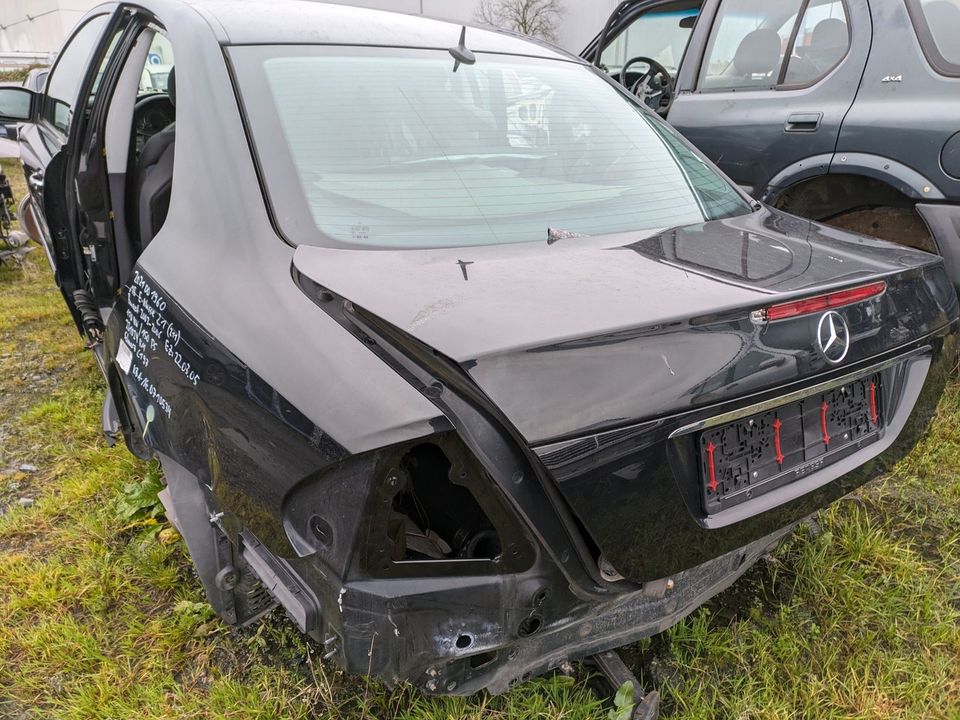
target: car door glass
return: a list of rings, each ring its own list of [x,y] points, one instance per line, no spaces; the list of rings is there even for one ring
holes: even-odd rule
[[[0,115],[5,119],[21,119],[26,120],[30,118],[31,102],[31,94],[24,89],[12,87],[5,89],[0,99]],[[2,130],[0,130],[0,137],[3,137]]]
[[[932,33],[934,41],[938,50],[948,62],[960,66],[960,0],[931,0],[922,4],[923,14]]]
[[[157,31],[153,36],[141,71],[133,120],[135,136],[135,153],[138,158],[149,139],[169,126],[175,119],[174,96],[175,92],[174,57],[172,45],[166,35]]]
[[[720,7],[707,47],[700,86],[702,90],[725,89],[759,89],[772,88],[778,85],[780,70],[802,0],[728,0]]]
[[[850,39],[846,13],[842,0],[815,0],[810,2],[802,17],[784,77],[784,83],[788,85],[808,85],[822,78],[840,62],[848,50]],[[781,32],[792,32],[793,22],[787,27],[782,27]]]
[[[156,93],[167,93],[170,72],[174,64],[173,51],[169,40],[163,33],[156,33],[153,38],[141,76],[139,93],[142,95]]]
[[[64,135],[68,135],[74,116],[74,108],[90,58],[109,18],[109,15],[98,15],[91,19],[77,31],[64,49],[60,53],[55,67],[49,75],[41,112],[42,118]]]
[[[908,0],[907,6],[925,55],[930,63],[939,73],[955,77],[960,76],[960,0]]]
[[[699,4],[688,1],[668,4],[642,14],[629,24],[603,51],[601,57],[601,66],[612,75],[618,75],[621,69],[630,59],[640,56],[649,57],[660,63],[671,75],[675,76],[691,35],[693,24],[690,19],[699,14]]]

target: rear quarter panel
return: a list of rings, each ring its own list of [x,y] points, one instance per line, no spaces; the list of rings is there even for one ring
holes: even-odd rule
[[[844,153],[865,153],[899,162],[930,180],[935,185],[928,192],[932,197],[937,189],[948,199],[960,202],[960,179],[952,178],[944,173],[940,163],[941,150],[948,139],[960,130],[960,79],[939,75],[927,62],[903,0],[871,0],[870,8],[873,19],[874,37],[870,55],[858,94],[842,125],[831,173],[843,173]]]

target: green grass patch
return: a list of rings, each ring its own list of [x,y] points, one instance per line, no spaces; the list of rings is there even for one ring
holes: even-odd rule
[[[399,720],[577,720],[609,716],[585,684],[561,677],[532,680],[499,697],[427,698],[407,687],[391,690],[323,664],[314,648],[277,613],[251,630],[231,630],[212,615],[180,541],[166,522],[155,500],[160,481],[156,464],[137,461],[121,447],[107,448],[99,432],[103,385],[37,249],[20,269],[0,268],[0,630],[0,718],[389,718]],[[925,718],[958,720],[960,709],[960,382],[954,380],[944,395],[933,430],[888,476],[826,510],[728,591],[669,631],[625,650],[647,685],[663,692],[665,718]],[[23,173],[5,163],[7,174],[19,182]]]

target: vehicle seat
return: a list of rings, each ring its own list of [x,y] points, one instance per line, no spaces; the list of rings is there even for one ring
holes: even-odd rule
[[[849,42],[847,23],[837,18],[827,18],[817,23],[811,34],[809,47],[797,47],[788,64],[785,82],[792,85],[806,84],[818,80],[829,70],[840,61],[846,52]]]
[[[806,49],[805,54],[817,67],[819,73],[823,73],[835,65],[845,54],[849,40],[847,24],[838,18],[827,18],[817,23],[812,32],[810,46]]]
[[[771,29],[761,28],[752,31],[745,36],[738,47],[733,60],[734,74],[741,77],[750,77],[756,75],[765,76],[760,80],[756,81],[758,85],[767,84],[769,76],[778,69],[781,55],[781,39],[777,32]]]
[[[171,123],[147,141],[137,161],[137,219],[140,251],[142,252],[162,226],[166,218],[169,205],[172,182],[175,138],[175,123]],[[175,72],[172,67],[169,74],[167,92],[170,100],[176,107]]]

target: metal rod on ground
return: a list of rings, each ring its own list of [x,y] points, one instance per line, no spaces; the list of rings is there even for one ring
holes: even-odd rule
[[[627,681],[632,683],[634,698],[633,720],[656,720],[659,716],[659,694],[656,690],[644,695],[639,680],[635,675],[626,665],[616,651],[610,650],[590,657],[588,660],[594,663],[610,684],[615,692]]]

